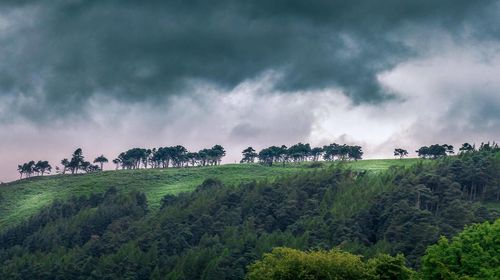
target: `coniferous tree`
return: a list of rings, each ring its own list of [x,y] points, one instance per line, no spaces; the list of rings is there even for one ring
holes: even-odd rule
[[[103,164],[108,162],[108,159],[103,155],[98,156],[100,157],[95,158],[93,162],[95,163],[99,163],[100,165],[101,172],[103,169]]]
[[[465,153],[469,153],[475,151],[475,147],[472,145],[468,143],[463,143],[460,149],[459,148],[459,153],[461,154]]]
[[[68,159],[66,158],[62,160],[61,159],[61,164],[63,167],[63,172],[61,173],[65,174],[66,172],[70,167],[70,163]]]
[[[242,151],[243,157],[240,163],[253,163],[255,159],[258,155],[255,150],[251,147],[249,147]]]
[[[115,164],[115,168],[117,171],[119,167],[121,163],[121,162],[119,158],[116,158],[111,161]]]
[[[35,165],[34,169],[38,172],[43,176],[46,172],[49,173],[51,172],[52,168],[48,161],[38,161]]]

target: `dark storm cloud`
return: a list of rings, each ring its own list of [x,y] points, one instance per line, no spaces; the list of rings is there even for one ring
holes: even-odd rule
[[[494,1],[395,1],[228,1],[73,1],[2,1],[3,14],[11,24],[0,37],[0,48],[3,58],[0,62],[0,95],[13,97],[8,114],[18,113],[32,120],[46,120],[65,113],[76,113],[93,96],[103,94],[125,102],[149,101],[186,93],[188,86],[197,81],[207,82],[229,89],[268,70],[280,72],[281,78],[275,86],[277,90],[291,91],[337,87],[344,91],[355,103],[380,101],[392,97],[378,83],[377,74],[390,69],[400,62],[419,53],[404,40],[412,37],[415,28],[421,30],[441,29],[454,36],[466,29],[474,36],[484,36],[483,29],[494,35],[499,32],[490,25],[496,22],[492,9]]]
[[[247,139],[255,136],[261,134],[262,130],[262,129],[259,128],[247,123],[240,123],[232,128],[231,133],[230,131],[230,136],[234,137],[238,139]]]
[[[448,126],[454,126],[466,125],[456,130],[463,131],[471,131],[478,133],[489,131],[497,133],[500,131],[500,98],[498,98],[498,88],[493,91],[480,92],[480,90],[474,95],[467,96],[453,103],[446,115],[441,121],[445,123]]]

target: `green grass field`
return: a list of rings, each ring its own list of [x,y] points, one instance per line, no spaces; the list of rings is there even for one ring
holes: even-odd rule
[[[115,187],[121,191],[140,191],[145,193],[152,209],[157,209],[163,196],[167,194],[174,194],[191,191],[204,180],[208,178],[217,178],[227,184],[236,184],[247,181],[267,179],[271,180],[282,175],[300,172],[306,172],[313,169],[307,167],[310,163],[302,164],[289,164],[285,166],[278,165],[270,167],[254,164],[230,164],[218,166],[188,168],[154,169],[106,171],[92,174],[47,176],[30,178],[0,185],[0,230],[16,224],[32,215],[57,199],[64,200],[72,196],[79,196],[102,192],[111,187]],[[422,160],[418,159],[382,159],[380,160],[364,160],[355,162],[335,163],[344,165],[355,170],[367,170],[375,172],[385,170],[391,166],[408,166]],[[323,162],[322,168],[326,168],[332,164]]]

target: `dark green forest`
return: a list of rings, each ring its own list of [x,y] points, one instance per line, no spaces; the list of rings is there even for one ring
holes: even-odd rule
[[[442,236],[453,239],[469,224],[495,221],[500,215],[496,207],[500,199],[500,153],[495,149],[482,149],[415,165],[409,168],[401,167],[378,173],[352,170],[339,164],[326,169],[313,168],[298,174],[285,176],[272,181],[254,181],[235,186],[227,186],[215,179],[207,179],[193,192],[164,196],[160,212],[149,212],[146,196],[140,192],[120,193],[112,186],[104,193],[58,201],[23,223],[0,233],[0,279],[245,279],[258,279],[247,273],[252,264],[277,247],[324,252],[334,249],[333,257],[344,254],[355,256],[352,260],[366,263],[367,270],[374,271],[373,279],[405,279],[411,275],[417,278],[422,269],[433,276],[428,264],[433,258],[423,258],[428,247],[438,242]],[[382,278],[376,271],[391,263],[396,265],[402,273],[399,278]],[[381,190],[372,201],[362,201],[357,191],[352,190]],[[457,279],[436,274],[437,279]],[[349,210],[339,209],[347,204],[352,205]],[[344,203],[338,203],[340,194]],[[347,276],[340,279],[355,279]]]

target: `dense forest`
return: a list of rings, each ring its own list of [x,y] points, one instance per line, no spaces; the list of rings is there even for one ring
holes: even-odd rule
[[[498,257],[498,249],[500,245],[500,218],[493,223],[487,222],[466,227],[466,229],[450,241],[445,237],[441,237],[438,244],[430,246],[424,256],[421,270],[418,272],[406,266],[404,256],[400,254],[393,256],[386,254],[380,254],[368,259],[338,249],[324,250],[301,251],[296,249],[277,247],[270,253],[265,253],[262,259],[250,264],[247,276],[248,280],[291,279],[364,279],[368,280],[383,279],[427,279],[431,280],[438,279],[498,279],[500,275],[500,261]]]
[[[450,238],[462,231],[466,225],[497,220],[500,214],[488,204],[498,205],[500,198],[500,154],[497,149],[489,146],[461,153],[454,157],[440,157],[435,161],[418,164],[409,168],[394,168],[378,173],[351,170],[339,164],[328,168],[312,168],[306,172],[282,177],[272,181],[247,182],[237,186],[226,186],[216,179],[208,179],[193,192],[164,196],[160,211],[149,211],[146,196],[138,192],[119,192],[111,186],[105,193],[59,201],[19,225],[0,232],[0,279],[244,279],[258,279],[253,272],[259,269],[257,261],[277,247],[285,247],[283,252],[307,260],[299,250],[318,250],[319,257],[328,263],[330,258],[341,261],[345,258],[363,264],[358,267],[368,270],[373,279],[404,279],[410,275],[439,275],[431,269],[434,258],[425,257],[428,246],[436,243],[443,236]],[[383,278],[384,266],[394,264],[403,275],[399,278]],[[367,192],[380,193],[373,199],[367,200],[361,195]],[[442,239],[436,246],[449,247]],[[497,270],[490,275],[498,276]]]

